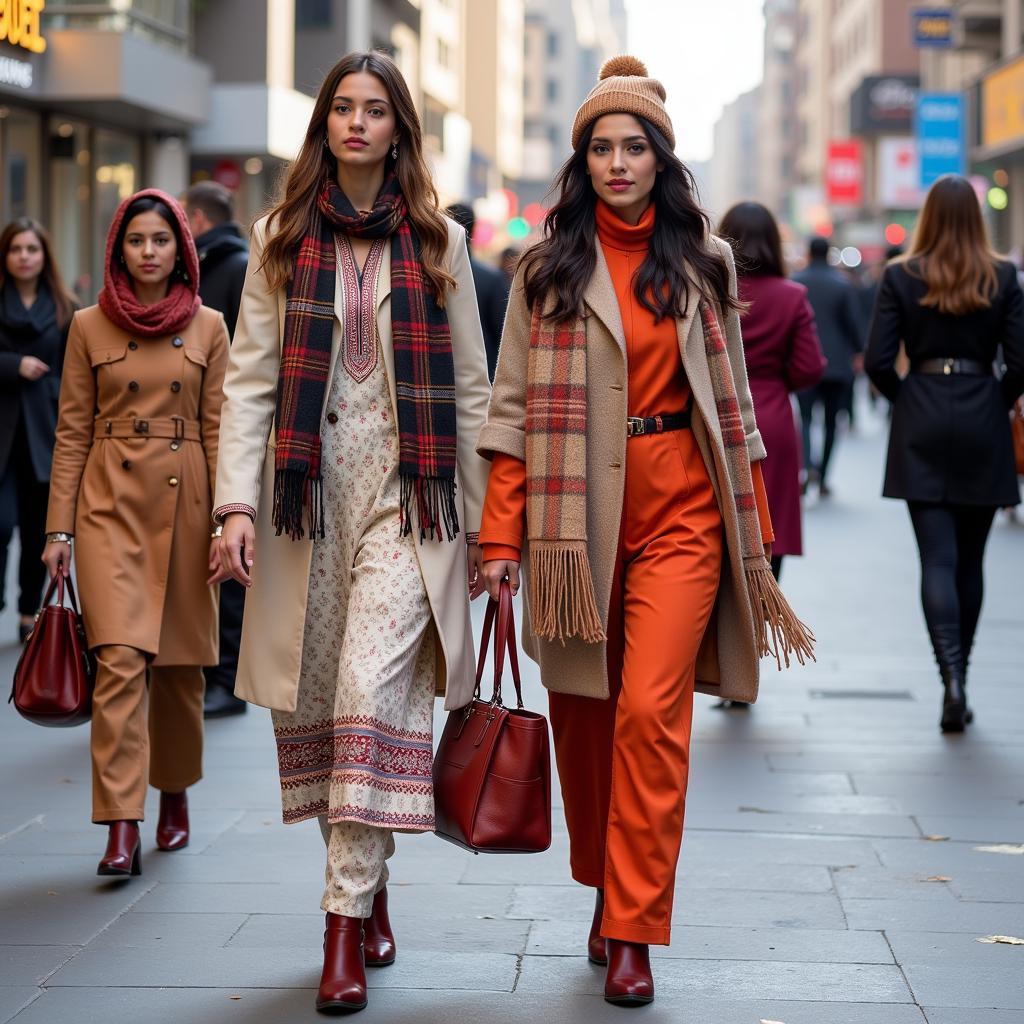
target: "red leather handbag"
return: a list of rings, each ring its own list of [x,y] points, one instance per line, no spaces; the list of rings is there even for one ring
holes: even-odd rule
[[[433,764],[436,832],[441,838],[478,853],[529,853],[547,850],[551,842],[551,789],[548,726],[545,716],[524,709],[515,637],[511,592],[507,582],[502,583],[499,602],[488,601],[477,668],[474,700],[467,707],[450,712]],[[494,687],[490,702],[481,699],[481,682],[489,637],[496,616],[497,620],[494,641]],[[502,704],[501,684],[506,649],[508,653],[518,706],[511,710]]]
[[[94,680],[94,664],[90,655],[72,581],[59,572],[50,583],[32,632],[27,639],[15,670],[11,696],[17,710],[24,718],[39,725],[67,727],[90,721]],[[64,607],[65,584],[70,598],[71,608]],[[50,604],[56,590],[57,602]]]

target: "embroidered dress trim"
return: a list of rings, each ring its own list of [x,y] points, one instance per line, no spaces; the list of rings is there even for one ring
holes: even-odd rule
[[[378,355],[376,313],[376,284],[386,240],[376,239],[372,243],[360,274],[348,236],[336,231],[335,243],[343,291],[342,351],[341,358],[346,371],[353,380],[360,383],[366,380],[376,366]]]

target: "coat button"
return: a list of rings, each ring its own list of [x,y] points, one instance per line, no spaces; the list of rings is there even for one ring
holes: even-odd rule
[[[130,391],[135,392],[139,391],[140,386],[138,382],[134,380],[129,382],[128,387]]]
[[[177,441],[172,441],[170,444],[170,449],[173,451],[178,451],[180,447],[180,443]]]
[[[180,381],[175,380],[171,382],[170,386],[170,390],[175,393],[180,392],[182,386]]]
[[[168,484],[173,487],[177,486],[179,481],[177,477],[172,476],[168,480]]]
[[[128,346],[129,350],[135,351],[138,347],[137,341],[131,340],[133,341],[129,341]]]
[[[338,422],[338,417],[336,413],[331,412],[326,416],[327,420],[330,424],[334,424]]]
[[[183,340],[179,337],[175,337],[172,343],[174,347],[179,348],[183,346]]]
[[[125,470],[130,470],[132,465],[131,460],[125,458],[122,462],[122,468]]]

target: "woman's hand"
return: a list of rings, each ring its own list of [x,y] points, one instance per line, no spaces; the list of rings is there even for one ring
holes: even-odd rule
[[[208,567],[210,574],[206,584],[214,586],[231,577],[222,570],[220,555],[220,537],[212,537],[211,542],[208,561]]]
[[[58,571],[62,571],[65,577],[70,577],[71,555],[71,544],[63,541],[54,541],[46,544],[41,559],[47,567],[51,580],[57,575]]]
[[[520,583],[519,569],[520,563],[515,561],[500,559],[483,562],[483,585],[492,599],[498,600],[501,582],[507,578],[509,582],[512,595],[516,595],[519,589]]]
[[[232,577],[246,587],[251,586],[251,568],[254,563],[255,541],[254,525],[248,514],[241,512],[229,514],[225,520],[221,537],[214,539],[214,544],[211,548],[211,570],[213,566],[214,545],[216,548],[220,567],[208,580],[209,585]]]
[[[470,600],[474,600],[484,592],[485,587],[483,573],[483,555],[481,545],[471,543],[468,547],[468,583]]]
[[[30,381],[34,381],[39,379],[51,370],[49,365],[34,356],[27,355],[21,358],[19,366],[19,375],[23,378]]]

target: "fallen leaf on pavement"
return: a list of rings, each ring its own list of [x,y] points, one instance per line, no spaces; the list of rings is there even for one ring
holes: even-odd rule
[[[974,851],[990,853],[1014,855],[1024,855],[1024,844],[994,844],[974,847]]]
[[[478,915],[477,920],[495,920],[496,918],[492,915]]]
[[[231,995],[230,994],[229,999],[233,1001],[239,1001],[243,998],[239,995]]]
[[[784,1022],[764,1019],[759,1020],[759,1024],[784,1024]]]
[[[923,879],[924,882],[943,883],[951,881],[951,876],[935,875],[937,876],[931,876]]]
[[[949,836],[935,834],[931,835],[927,835],[923,837],[926,841],[938,842],[947,841],[949,840]]]
[[[992,936],[980,937],[975,940],[981,943],[992,944],[999,944],[1020,945],[1024,946],[1024,939],[1012,936],[1000,935],[990,935]]]

